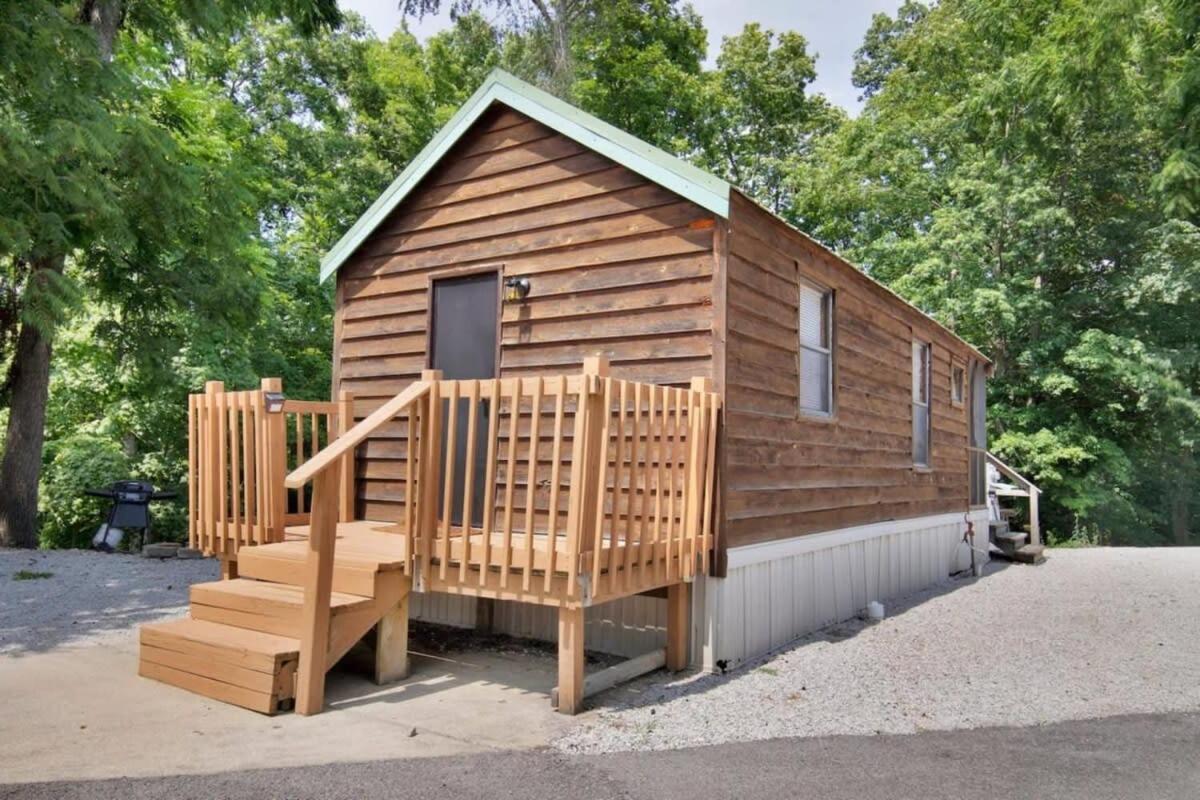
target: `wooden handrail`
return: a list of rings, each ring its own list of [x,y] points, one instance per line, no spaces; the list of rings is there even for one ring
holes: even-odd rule
[[[285,483],[286,488],[298,489],[350,452],[367,438],[378,428],[390,420],[406,407],[420,399],[430,391],[431,383],[427,381],[417,381],[381,406],[374,412],[336,439],[298,468],[286,476]]]
[[[988,451],[985,458],[1003,474],[1015,481],[1025,489],[1029,504],[1029,543],[1033,545],[1041,545],[1039,512],[1039,497],[1042,491],[1035,485]]]
[[[412,384],[357,424],[347,430],[286,477],[284,483],[287,488],[299,489],[313,479],[314,483],[303,585],[303,605],[301,619],[300,660],[296,681],[296,711],[303,715],[318,713],[323,708],[327,650],[329,642],[330,608],[339,506],[345,506],[345,493],[353,491],[352,484],[348,489],[342,475],[350,469],[349,460],[355,448],[383,425],[430,393],[433,380],[420,380]],[[349,401],[343,397],[342,414],[350,414]]]
[[[998,469],[1003,474],[1016,482],[1028,491],[1040,493],[1041,490],[1033,483],[1003,462],[993,454],[987,451],[986,455],[987,461]]]
[[[337,542],[337,496],[352,484],[354,449],[391,420],[407,415],[402,448],[391,443],[385,451],[393,461],[403,460],[404,490],[389,509],[408,538],[404,570],[419,591],[458,591],[470,581],[492,596],[519,599],[557,595],[582,625],[583,606],[656,588],[682,585],[707,569],[712,546],[717,437],[721,399],[707,378],[697,378],[687,387],[657,385],[612,377],[606,357],[587,357],[579,375],[443,380],[440,372],[430,371],[286,476],[285,486],[296,490],[312,481],[296,708],[303,715],[322,710],[332,573]]]

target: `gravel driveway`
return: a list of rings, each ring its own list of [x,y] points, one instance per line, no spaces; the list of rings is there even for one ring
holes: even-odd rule
[[[992,564],[982,579],[960,581],[889,604],[888,618],[877,624],[854,621],[823,630],[727,676],[693,675],[677,679],[658,672],[595,698],[596,709],[555,745],[568,753],[670,748],[780,737],[914,732],[1008,725],[1031,725],[1132,713],[1200,710],[1200,548],[1055,550],[1040,567]]]
[[[0,550],[0,654],[12,656],[47,651],[60,646],[85,644],[105,636],[128,635],[138,625],[182,613],[188,605],[188,587],[193,583],[218,579],[220,565],[213,559],[177,560],[146,559],[139,556],[119,554],[104,555],[88,551],[72,550],[46,551]],[[49,576],[17,579],[21,571]]]

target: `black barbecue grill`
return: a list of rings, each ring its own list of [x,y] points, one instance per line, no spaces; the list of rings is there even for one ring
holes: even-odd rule
[[[87,495],[109,499],[112,503],[107,519],[94,541],[95,548],[110,551],[120,540],[121,532],[130,528],[140,528],[143,532],[143,544],[149,543],[152,531],[152,517],[149,505],[151,501],[173,499],[178,493],[171,491],[156,491],[151,482],[125,480],[115,482],[105,489],[85,489]],[[110,541],[110,534],[115,535],[115,541]]]

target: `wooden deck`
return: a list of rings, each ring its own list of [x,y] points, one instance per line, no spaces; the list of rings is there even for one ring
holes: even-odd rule
[[[587,358],[583,374],[476,380],[446,380],[432,370],[351,427],[353,398],[345,393],[332,403],[277,400],[278,380],[264,380],[260,392],[227,392],[217,383],[189,399],[189,508],[192,545],[224,560],[227,581],[196,590],[192,621],[231,628],[225,649],[235,661],[246,629],[267,637],[288,633],[299,656],[272,660],[270,692],[253,697],[220,688],[221,676],[205,673],[203,658],[189,662],[197,672],[168,675],[153,665],[154,645],[147,643],[147,673],[215,697],[273,713],[294,699],[299,713],[317,713],[323,705],[324,670],[374,626],[379,676],[403,674],[409,591],[440,592],[553,606],[559,610],[559,709],[573,714],[583,700],[584,611],[588,606],[652,590],[668,590],[668,646],[661,655],[636,662],[680,668],[686,663],[688,583],[709,564],[713,544],[716,444],[720,400],[703,377],[684,389],[611,378],[605,358]],[[355,481],[372,481],[376,468],[368,458],[365,478],[355,473],[358,448],[389,454],[388,473],[398,485],[383,520],[355,520]],[[149,632],[148,636],[187,643],[191,628]],[[256,644],[264,654],[280,653],[277,641]],[[223,634],[201,625],[210,637]]]
[[[533,553],[529,552],[528,536],[521,530],[507,535],[501,530],[493,530],[486,547],[482,529],[472,528],[469,542],[464,541],[463,528],[455,526],[451,530],[446,576],[441,576],[440,557],[432,557],[430,579],[447,591],[447,581],[461,583],[452,593],[494,596],[488,587],[499,582],[500,571],[508,568],[513,592],[523,585],[524,565],[531,565],[531,575],[544,583],[547,571],[557,578],[566,578],[569,548],[561,536],[554,539],[556,553],[550,554],[551,537],[545,532],[535,532],[532,538]],[[677,552],[668,555],[669,543],[630,541],[605,539],[599,557],[600,571],[611,599],[647,590],[638,570],[658,570],[657,579],[652,574],[647,580],[664,586],[677,581],[682,573],[681,558]],[[409,560],[410,539],[403,525],[386,521],[339,522],[336,529],[336,563],[340,568],[356,567],[380,571],[401,570]],[[284,542],[263,547],[243,554],[243,559],[260,560],[265,558],[303,561],[308,551],[309,525],[295,525],[286,527]],[[595,552],[588,552],[582,559],[583,572],[592,572]],[[489,579],[479,577],[484,555],[488,558]],[[457,580],[464,560],[471,577]],[[559,605],[541,592],[544,604]],[[434,540],[434,554],[441,552],[440,540]],[[611,588],[606,585],[610,573],[613,577]]]

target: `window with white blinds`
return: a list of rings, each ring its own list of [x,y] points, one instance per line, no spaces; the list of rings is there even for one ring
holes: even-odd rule
[[[913,463],[918,466],[929,466],[931,417],[930,410],[930,359],[931,353],[929,344],[918,341],[912,341],[912,419]]]
[[[827,415],[832,414],[833,392],[832,331],[833,292],[802,280],[799,285],[799,392],[801,413]]]

